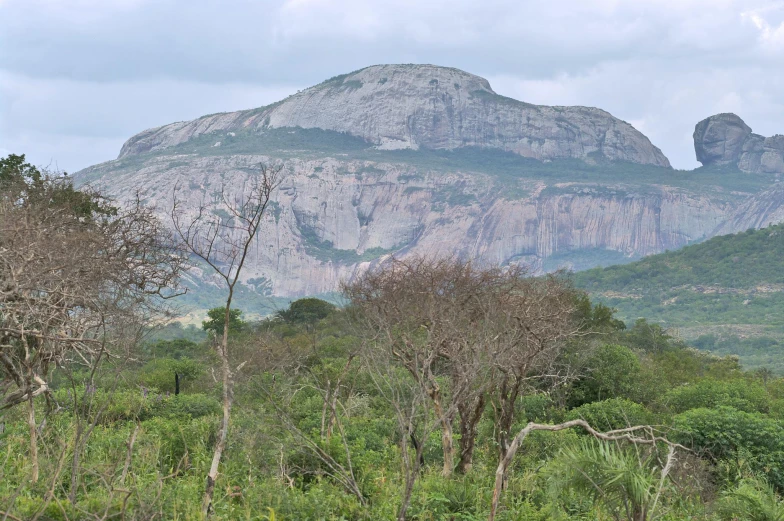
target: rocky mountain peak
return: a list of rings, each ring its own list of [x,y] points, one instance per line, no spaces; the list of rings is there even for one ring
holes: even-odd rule
[[[293,95],[278,103],[259,109],[207,116],[190,122],[177,123],[143,132],[132,138],[123,146],[120,157],[176,146],[202,134],[242,130],[262,131],[269,128],[313,128],[346,133],[360,138],[381,149],[452,149],[474,147],[496,149],[543,161],[571,158],[584,159],[600,158],[669,167],[668,159],[645,136],[628,124],[597,108],[532,105],[495,93],[486,79],[457,69],[432,65],[376,65],[333,78]]]
[[[479,91],[495,94],[487,79],[455,68],[426,64],[381,64],[367,67],[348,74],[337,76],[311,88],[306,91],[333,88],[337,88],[341,90],[361,88],[367,86],[376,91],[390,90],[397,91],[406,95],[415,95],[419,89],[434,90],[440,88],[448,91],[450,87],[457,91],[462,90],[468,93]]]
[[[765,137],[753,133],[751,128],[738,116],[732,113],[722,113],[707,118],[697,123],[693,136],[697,160],[705,166],[716,164],[728,164],[735,165],[742,171],[750,173],[784,173],[784,136]]]

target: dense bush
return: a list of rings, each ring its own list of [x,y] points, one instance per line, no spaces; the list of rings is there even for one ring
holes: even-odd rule
[[[395,363],[382,372],[358,355],[363,346],[345,312],[331,312],[315,320],[265,320],[231,337],[238,363],[251,359],[239,373],[228,443],[221,462],[212,517],[217,520],[359,520],[395,519],[405,487],[404,440],[413,458],[413,440],[422,445],[422,468],[416,472],[407,520],[487,520],[499,455],[499,437],[494,419],[500,407],[489,393],[479,422],[472,467],[464,473],[444,478],[441,431],[427,400],[416,396],[411,375]],[[777,420],[784,412],[784,381],[772,375],[743,372],[736,359],[716,357],[687,348],[655,327],[640,323],[625,331],[613,324],[611,310],[586,308],[585,319],[601,331],[578,338],[560,363],[582,375],[576,382],[524,380],[511,430],[514,435],[529,422],[554,423],[581,417],[600,431],[650,423],[673,439],[695,449],[695,453],[679,453],[670,479],[665,480],[654,517],[663,521],[746,519],[754,508],[780,509],[780,499],[760,481],[761,477],[780,490],[784,484],[784,429]],[[56,380],[52,410],[47,410],[45,397],[35,399],[41,425],[41,476],[59,476],[52,501],[47,502],[51,482],[29,484],[29,429],[24,408],[6,412],[0,443],[0,507],[23,519],[79,519],[93,516],[132,519],[201,519],[200,504],[221,416],[220,383],[211,378],[210,343],[167,341],[145,347],[138,362],[95,375],[95,386],[68,388],[70,380],[89,381],[89,372],[76,370]],[[650,452],[652,447],[597,443],[576,428],[555,432],[533,431],[524,441],[509,469],[497,521],[629,519],[623,504],[649,509],[656,495],[663,454]],[[77,474],[72,473],[76,434],[86,432]],[[436,363],[433,375],[448,397],[452,383]],[[346,490],[346,473],[355,479],[363,499]],[[401,430],[397,416],[415,410],[408,430]],[[175,372],[181,376],[181,394],[173,395]],[[72,502],[70,490],[74,474],[78,484]],[[393,392],[403,400],[395,406],[388,399]],[[457,416],[453,424],[456,446],[459,434]],[[134,447],[124,474],[130,441]],[[330,417],[333,403],[338,417]]]
[[[206,373],[204,363],[187,358],[174,359],[170,358],[158,358],[147,363],[139,373],[137,380],[138,385],[154,392],[175,393],[175,375],[179,375],[180,387],[181,392],[187,392],[195,381]]]
[[[637,355],[626,346],[609,344],[600,346],[586,362],[584,371],[586,375],[576,382],[571,393],[570,404],[575,405],[624,396],[636,400],[642,395],[641,382],[641,366]]]
[[[672,389],[662,398],[662,403],[675,413],[683,412],[690,409],[705,408],[714,408],[720,406],[728,406],[746,412],[769,412],[770,406],[770,398],[766,389],[762,384],[746,379],[738,379],[726,381],[721,381],[710,378]]]
[[[655,415],[643,406],[624,398],[612,398],[607,400],[584,404],[568,412],[566,416],[566,420],[583,419],[596,429],[602,431],[607,431],[626,427],[651,424],[655,423]]]
[[[740,411],[731,407],[722,406],[714,409],[703,408],[691,410],[675,416],[672,427],[672,437],[706,455],[714,461],[746,459],[752,469],[763,474],[780,490],[784,490],[784,428],[780,423],[761,414]]]

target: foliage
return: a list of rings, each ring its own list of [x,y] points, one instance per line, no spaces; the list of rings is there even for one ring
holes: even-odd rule
[[[743,412],[728,406],[721,406],[714,409],[704,408],[690,410],[675,416],[672,427],[675,438],[697,450],[702,451],[714,461],[748,459],[748,464],[754,471],[765,475],[770,482],[780,490],[784,487],[784,429],[778,421],[769,418],[759,413]]]
[[[188,390],[193,382],[197,380],[206,373],[204,363],[186,358],[175,359],[167,358],[158,358],[150,361],[144,365],[140,372],[138,383],[147,388],[169,393],[175,393],[175,375],[179,375],[180,389],[184,391]]]
[[[214,333],[218,337],[222,336],[224,332],[226,307],[217,307],[210,309],[207,313],[207,320],[202,322],[202,330]],[[242,311],[238,309],[231,309],[229,312],[229,333],[236,333],[242,331],[246,324],[241,318]]]
[[[290,304],[289,308],[278,312],[277,316],[286,322],[297,324],[312,324],[320,320],[325,318],[336,309],[336,305],[317,298],[305,298],[297,300]]]
[[[599,346],[586,362],[585,375],[574,384],[571,399],[572,404],[576,405],[625,396],[638,401],[642,393],[640,386],[642,369],[638,358],[629,348],[620,345],[606,344]]]
[[[759,478],[748,478],[743,480],[731,489],[723,492],[719,505],[718,512],[723,520],[732,521],[740,519],[751,521],[784,521],[784,504],[771,486]]]
[[[566,415],[565,420],[584,419],[597,430],[606,431],[641,425],[647,425],[655,423],[655,415],[643,406],[626,398],[612,398],[605,400],[584,404],[569,411]]]
[[[761,383],[748,379],[738,379],[723,381],[710,378],[706,378],[693,384],[677,387],[668,391],[661,401],[672,411],[678,413],[697,408],[715,408],[721,406],[728,406],[746,412],[757,412],[768,413],[770,405],[770,398],[766,389]]]
[[[0,420],[0,515],[13,519],[202,519],[201,500],[221,430],[226,392],[235,400],[212,502],[212,520],[350,520],[391,519],[460,521],[488,518],[498,466],[511,435],[533,422],[552,424],[581,417],[601,431],[641,424],[696,451],[679,451],[664,480],[665,444],[602,443],[574,430],[530,432],[507,468],[497,520],[644,519],[707,521],[780,518],[784,471],[784,380],[769,371],[745,372],[737,357],[717,356],[690,348],[657,321],[637,320],[627,329],[610,305],[588,298],[559,276],[532,280],[516,270],[492,270],[461,264],[433,286],[422,276],[411,292],[400,287],[423,272],[414,270],[384,286],[388,300],[371,291],[353,295],[368,300],[343,309],[318,299],[299,299],[277,314],[253,323],[234,308],[224,358],[218,361],[214,341],[197,330],[172,326],[128,337],[125,356],[112,355],[89,369],[75,356],[50,366],[52,396],[39,395],[28,401],[36,423],[30,429],[30,410],[8,409]],[[499,175],[522,175],[520,157],[401,152],[437,171],[466,158]],[[18,156],[4,162],[3,179],[14,178],[20,194],[35,183],[36,172]],[[240,137],[226,146],[251,146],[245,139],[288,146],[319,135],[301,131]],[[461,461],[460,472],[445,478],[444,433],[452,433]],[[40,438],[40,481],[32,481],[31,431]],[[225,307],[209,315],[206,328],[219,333]],[[321,143],[334,149],[351,137],[329,135]],[[382,308],[389,312],[374,325],[366,314]],[[532,165],[556,177],[562,165]],[[204,287],[197,296],[208,301],[218,293]],[[361,145],[345,154],[377,154]],[[618,165],[607,168],[602,175],[626,171]],[[226,367],[233,386],[217,375]],[[409,511],[399,514],[405,497],[410,497]],[[586,166],[578,175],[590,176],[598,170]],[[641,176],[672,175],[640,169]],[[174,395],[175,374],[180,378],[180,395]],[[716,347],[728,337],[707,338]],[[463,204],[458,197],[443,204]]]
[[[559,455],[551,464],[547,472],[551,493],[556,500],[561,497],[565,490],[574,489],[605,505],[615,517],[632,521],[644,521],[654,508],[661,477],[653,453],[643,454],[632,448],[608,442],[586,439],[572,447],[563,449]]]

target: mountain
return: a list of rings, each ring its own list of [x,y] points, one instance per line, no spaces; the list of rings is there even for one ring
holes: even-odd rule
[[[122,149],[119,157],[169,148],[206,134],[235,131],[283,128],[315,128],[345,133],[358,137],[383,149],[454,149],[473,146],[502,150],[540,160],[598,157],[669,167],[668,159],[649,140],[630,125],[599,109],[586,107],[552,107],[532,105],[496,94],[485,79],[456,69],[426,65],[379,65],[335,77],[270,106],[259,109],[207,116],[194,121],[174,124],[146,131],[130,139]]]
[[[285,176],[244,273],[240,306],[261,310],[272,299],[334,292],[340,281],[392,254],[455,254],[493,263],[526,263],[535,273],[564,266],[576,269],[620,263],[694,243],[741,224],[761,192],[776,190],[776,172],[745,173],[733,162],[714,162],[691,172],[673,170],[660,150],[630,125],[597,108],[537,106],[497,95],[485,79],[456,69],[426,65],[379,65],[336,77],[266,107],[203,117],[142,132],[126,141],[117,160],[90,167],[74,175],[78,183],[93,183],[123,201],[137,194],[167,217],[175,184],[180,186],[192,205],[212,200],[223,187],[238,195],[261,163],[283,164]],[[191,275],[197,307],[214,306],[211,278],[196,268]],[[758,220],[765,221],[771,212],[760,206]]]
[[[678,251],[654,255],[626,265],[592,269],[572,275],[576,285],[586,290],[595,298],[617,309],[619,317],[630,323],[641,317],[670,329],[696,346],[723,354],[739,354],[744,364],[750,367],[764,366],[784,373],[784,272],[781,268],[781,261],[784,257],[784,225],[775,225],[768,228],[715,237],[700,244],[688,246]]]

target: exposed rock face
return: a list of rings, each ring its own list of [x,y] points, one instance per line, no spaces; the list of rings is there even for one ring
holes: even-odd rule
[[[645,136],[628,124],[597,108],[535,106],[496,94],[485,79],[456,69],[427,65],[378,65],[334,78],[298,93],[278,103],[260,109],[213,115],[145,131],[131,138],[122,148],[120,157],[174,146],[209,132],[288,127],[316,128],[347,133],[359,137],[384,149],[416,148],[449,149],[471,146],[500,149],[540,160],[598,157],[668,167],[669,161]]]
[[[498,189],[489,175],[472,172],[445,173],[422,171],[408,165],[327,158],[316,160],[286,160],[286,176],[275,196],[275,211],[269,213],[264,232],[253,246],[250,260],[243,273],[243,283],[256,286],[261,279],[270,295],[291,297],[335,291],[340,282],[391,254],[454,254],[493,263],[523,263],[540,273],[549,258],[582,251],[609,256],[618,261],[680,247],[709,235],[725,219],[729,206],[706,195],[665,187],[650,187],[638,190],[587,183],[551,183],[523,178],[515,188]],[[144,187],[140,196],[166,213],[175,183],[191,189],[183,192],[195,209],[204,196],[225,186],[240,191],[258,164],[275,160],[261,155],[197,157],[167,155],[149,158],[141,168],[113,171],[110,163],[82,172],[82,176],[100,171],[106,174],[98,183],[123,198],[134,196],[137,187]],[[570,265],[568,261],[550,266]]]
[[[715,235],[784,220],[784,189],[769,186],[765,177],[730,172],[724,177],[671,171],[663,154],[631,126],[598,109],[579,107],[537,107],[496,95],[484,79],[453,69],[430,66],[375,66],[332,79],[263,109],[208,116],[143,132],[125,143],[119,159],[76,173],[77,182],[93,182],[122,201],[139,195],[167,220],[175,184],[194,209],[224,188],[240,196],[259,163],[283,163],[285,175],[243,272],[243,285],[267,296],[294,297],[336,291],[340,282],[391,256],[451,254],[497,264],[526,264],[536,273],[562,267],[586,267],[617,262],[680,247]],[[736,116],[726,113],[698,123],[694,146],[703,164],[730,164],[750,173],[783,171],[784,136],[759,137]],[[211,281],[208,273],[194,269],[191,275],[203,290]],[[548,162],[525,160],[498,150]],[[623,160],[639,164],[599,161],[593,159]]]
[[[716,164],[730,164],[735,165],[742,171],[750,173],[784,173],[784,136],[778,135],[766,138],[752,132],[751,128],[737,115],[729,113],[725,113],[712,116],[698,123],[695,128],[694,137],[694,143],[697,160],[706,166]]]

